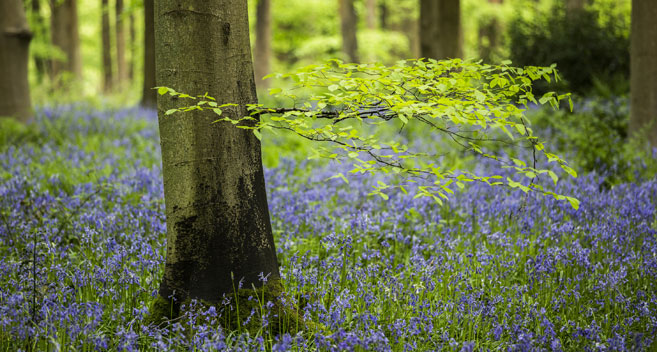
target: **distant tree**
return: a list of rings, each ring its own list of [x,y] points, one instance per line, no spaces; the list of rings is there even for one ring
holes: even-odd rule
[[[101,24],[102,51],[103,85],[103,92],[111,92],[113,88],[114,78],[112,66],[110,30],[109,7],[108,0],[101,0],[102,21]]]
[[[427,58],[439,59],[456,58],[462,57],[462,33],[460,15],[460,0],[420,0],[420,38],[421,56]]]
[[[631,99],[631,108],[629,128],[632,132],[644,132],[651,147],[657,147],[657,27],[654,22],[657,17],[657,8],[653,0],[632,0],[631,20],[630,79]]]
[[[279,272],[267,203],[260,143],[252,131],[236,128],[230,123],[213,123],[217,117],[212,111],[194,111],[184,115],[170,116],[164,113],[179,104],[178,99],[164,94],[158,100],[167,229],[167,250],[164,277],[160,285],[159,296],[151,311],[153,315],[171,315],[172,296],[178,303],[190,298],[219,303],[224,294],[230,294],[241,283],[243,288],[260,287],[264,284],[259,275],[269,275],[268,286],[278,281]],[[155,5],[157,84],[189,92],[206,92],[215,97],[218,104],[236,103],[223,111],[225,115],[239,118],[248,114],[246,105],[257,102],[250,46],[247,0],[188,0],[184,9],[177,0],[158,0]]]
[[[77,0],[51,0],[51,39],[53,45],[63,51],[66,57],[65,61],[54,59],[52,62],[51,73],[54,80],[60,77],[62,73],[66,72],[71,73],[74,79],[79,80],[82,78],[82,63],[80,51],[80,45],[78,23],[78,19]]]
[[[116,53],[117,69],[116,82],[119,87],[123,86],[128,80],[128,68],[126,58],[126,44],[124,20],[125,16],[123,0],[116,0],[115,5],[115,33]]]
[[[23,122],[28,121],[32,114],[28,77],[29,43],[33,35],[29,29],[22,0],[2,0],[0,4],[0,116],[11,116]]]
[[[157,108],[157,92],[153,89],[156,85],[155,60],[155,38],[154,15],[154,0],[144,0],[144,53],[143,76],[143,84],[141,105],[148,108]]]
[[[357,27],[358,20],[354,5],[354,0],[339,0],[339,10],[341,26],[342,42],[343,51],[349,61],[355,63],[359,62],[358,54]]]
[[[565,0],[565,2],[566,8],[569,13],[576,12],[580,10],[583,10],[585,5],[587,1],[585,0]]]
[[[134,73],[136,61],[135,53],[137,46],[136,41],[137,37],[136,36],[135,15],[134,10],[131,10],[129,14],[129,46],[130,58],[128,64],[128,79],[131,83],[134,79]]]
[[[486,19],[481,25],[479,31],[478,45],[479,49],[479,57],[485,61],[490,62],[494,53],[499,45],[499,41],[501,33],[500,24],[496,16],[493,15]],[[504,0],[488,0],[489,3],[494,4],[502,4]]]
[[[267,89],[269,81],[261,79],[265,76],[270,73],[271,45],[272,38],[271,13],[271,0],[258,0],[256,14],[256,33],[254,53],[254,64],[256,84],[259,88]]]
[[[376,21],[377,5],[377,1],[375,0],[365,0],[365,13],[366,27],[371,30],[376,28]]]

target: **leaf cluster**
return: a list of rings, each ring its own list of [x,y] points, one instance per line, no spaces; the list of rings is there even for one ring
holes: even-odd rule
[[[291,80],[293,84],[290,89],[273,88],[270,93],[287,99],[290,103],[288,107],[267,107],[257,103],[248,106],[249,116],[237,117],[224,115],[222,109],[235,104],[220,104],[206,94],[195,98],[166,87],[158,87],[158,93],[196,100],[195,104],[166,111],[165,116],[179,111],[210,110],[219,116],[215,123],[230,123],[239,128],[250,129],[259,139],[263,130],[285,130],[330,147],[319,147],[314,156],[352,162],[352,173],[393,173],[405,176],[399,184],[389,185],[382,182],[371,192],[387,199],[384,189],[397,188],[406,193],[405,186],[412,182],[422,182],[415,197],[430,197],[440,204],[458,188],[469,182],[482,182],[492,186],[502,185],[528,192],[540,192],[568,202],[575,208],[579,207],[577,199],[555,193],[537,181],[547,176],[556,185],[559,177],[552,169],[538,167],[539,160],[543,159],[576,178],[576,173],[561,157],[548,151],[543,142],[536,137],[525,113],[530,104],[549,105],[556,109],[564,99],[572,104],[569,94],[560,95],[550,92],[538,97],[533,94],[532,86],[535,81],[560,80],[555,67],[512,67],[509,62],[493,65],[456,59],[441,61],[423,59],[400,61],[391,67],[378,64],[354,64],[331,60],[321,65],[311,65],[291,74],[276,74],[276,78]],[[413,124],[419,124],[423,129],[447,138],[453,147],[480,157],[496,160],[511,171],[510,176],[482,175],[440,164],[440,154],[417,151],[402,139],[384,139],[377,133],[383,125],[395,124],[401,130]],[[530,150],[530,161],[488,151],[491,144],[502,144]],[[334,177],[347,178],[340,174]]]

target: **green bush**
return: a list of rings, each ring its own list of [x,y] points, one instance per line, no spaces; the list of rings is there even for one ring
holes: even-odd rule
[[[516,66],[533,65],[549,65],[556,62],[569,91],[584,95],[604,88],[616,94],[626,93],[629,70],[629,23],[621,10],[615,12],[614,8],[622,5],[608,4],[604,6],[591,6],[576,12],[567,12],[562,3],[557,1],[548,12],[535,9],[532,16],[524,16],[519,11],[512,21],[509,30],[511,59]]]

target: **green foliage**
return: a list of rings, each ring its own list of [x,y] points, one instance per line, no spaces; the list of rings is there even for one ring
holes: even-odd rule
[[[536,128],[542,131],[549,131],[551,144],[558,150],[568,154],[569,161],[577,168],[587,172],[595,171],[604,176],[606,185],[611,186],[626,182],[639,182],[643,179],[649,179],[657,173],[657,164],[651,153],[643,147],[638,139],[630,138],[628,131],[629,110],[627,98],[613,98],[603,99],[598,98],[579,102],[576,106],[574,112],[556,111],[550,111],[546,109],[540,109],[530,114]]]
[[[627,88],[627,84],[623,82],[629,74],[629,21],[624,12],[614,9],[622,6],[606,1],[597,1],[596,5],[575,13],[568,13],[561,2],[557,2],[550,8],[546,10],[535,9],[536,13],[528,17],[520,11],[509,27],[510,47],[510,58],[517,65],[548,65],[556,62],[570,90],[583,95],[599,85],[612,87],[615,93],[624,93],[622,90]]]
[[[277,74],[278,78],[294,81],[291,89],[273,88],[270,93],[287,98],[289,106],[273,108],[259,104],[247,106],[251,116],[239,117],[223,115],[223,110],[236,104],[217,102],[206,94],[195,97],[164,87],[158,88],[158,93],[195,100],[196,104],[167,110],[163,118],[180,111],[212,110],[219,116],[218,123],[229,123],[239,128],[251,129],[259,139],[264,131],[286,130],[321,145],[312,157],[346,161],[353,164],[352,173],[390,173],[402,175],[405,180],[396,185],[378,184],[372,193],[385,198],[384,189],[398,188],[405,192],[409,184],[424,179],[415,197],[430,197],[440,204],[457,188],[463,188],[466,182],[483,182],[492,186],[503,185],[526,192],[535,191],[551,195],[560,200],[568,200],[575,209],[578,205],[577,199],[556,194],[537,183],[537,179],[546,178],[556,184],[558,179],[554,171],[536,167],[540,157],[556,165],[575,178],[576,172],[560,157],[546,150],[544,144],[536,137],[524,112],[529,103],[549,105],[556,108],[561,100],[570,100],[570,96],[548,93],[537,99],[532,92],[532,82],[539,80],[551,81],[560,79],[554,67],[512,67],[505,63],[499,66],[456,60],[417,60],[401,61],[390,67],[379,64],[346,64],[334,59],[322,65],[312,65],[291,74]],[[384,139],[378,132],[380,126],[392,124],[401,130],[413,124],[449,139],[451,147],[479,157],[493,159],[504,164],[514,176],[480,175],[467,170],[458,170],[441,162],[440,153],[418,150],[400,138]],[[487,146],[500,143],[533,149],[532,161],[490,153]]]

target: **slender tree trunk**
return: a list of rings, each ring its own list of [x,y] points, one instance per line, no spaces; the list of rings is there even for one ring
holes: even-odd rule
[[[492,17],[486,22],[481,24],[479,31],[478,41],[479,53],[479,57],[485,61],[490,62],[499,44],[499,39],[501,32],[500,24],[497,17]],[[503,0],[489,0],[489,3],[494,4],[502,4]]]
[[[629,128],[632,133],[643,133],[652,147],[657,147],[657,26],[653,23],[657,17],[657,7],[652,0],[632,0],[631,20],[631,45],[630,54],[631,60],[630,64],[631,78],[631,110]]]
[[[355,63],[359,62],[358,55],[357,32],[357,25],[358,21],[354,6],[354,0],[339,0],[339,10],[341,22],[342,44],[343,51],[349,61]]]
[[[102,22],[101,28],[102,46],[103,77],[103,90],[105,93],[112,91],[114,80],[112,64],[110,34],[110,28],[109,9],[108,0],[101,0]]]
[[[22,0],[1,0],[0,5],[0,116],[11,116],[22,122],[26,122],[31,118],[32,114],[28,77],[29,44],[32,36],[28,26]]]
[[[135,52],[137,47],[135,43],[136,43],[136,36],[135,19],[134,10],[130,12],[129,19],[129,42],[128,47],[129,45],[130,58],[128,64],[128,79],[131,83],[134,81],[135,59]]]
[[[118,87],[123,87],[126,83],[128,79],[128,72],[125,54],[126,43],[125,39],[124,18],[124,9],[123,0],[116,0],[115,7],[116,12],[115,25],[116,56],[117,66],[117,73],[116,82]]]
[[[586,3],[586,0],[565,0],[565,3],[567,12],[583,10]]]
[[[380,27],[383,31],[384,30],[388,29],[389,25],[388,15],[389,16],[388,10],[389,12],[388,7],[385,0],[380,0],[379,9],[379,15]]]
[[[256,83],[258,88],[267,89],[270,81],[261,79],[265,76],[270,73],[271,43],[272,38],[271,27],[271,4],[270,0],[259,0],[257,4],[256,23],[256,34],[254,58],[255,60],[255,75]]]
[[[462,38],[460,18],[460,0],[420,0],[420,39],[421,53],[422,57],[437,59],[457,58],[462,57]]]
[[[156,85],[156,80],[155,49],[155,38],[154,15],[154,0],[144,0],[144,46],[143,85],[141,106],[149,108],[157,108],[157,92],[153,89]]]
[[[78,25],[78,19],[77,0],[52,0],[51,12],[51,39],[54,46],[62,50],[66,57],[66,61],[56,60],[52,60],[51,74],[54,79],[57,79],[63,72],[70,72],[75,80],[80,80],[82,77],[82,66]]]
[[[41,5],[40,0],[31,0],[31,8],[33,19],[32,31],[37,38],[41,37],[45,38],[47,35],[44,18],[41,12]],[[43,82],[43,79],[49,71],[47,67],[48,63],[46,59],[40,56],[34,55],[34,60],[36,71],[37,76],[37,80],[39,83]]]
[[[371,30],[376,29],[376,20],[377,4],[377,0],[365,0],[366,16],[365,16],[367,28]]]
[[[218,117],[211,111],[193,111],[167,117],[163,112],[180,105],[179,101],[166,95],[158,97],[159,125],[160,129],[167,228],[167,251],[164,277],[159,292],[161,300],[173,296],[180,302],[188,297],[218,303],[224,294],[230,295],[240,281],[244,288],[263,286],[258,274],[271,275],[269,280],[279,278],[279,274],[267,203],[259,141],[250,130],[239,129],[229,123],[213,123]],[[208,93],[217,99],[217,103],[235,103],[240,105],[225,110],[224,115],[239,118],[248,114],[245,104],[257,103],[250,47],[247,0],[158,0],[155,4],[156,52],[157,80],[159,85],[194,94]]]

